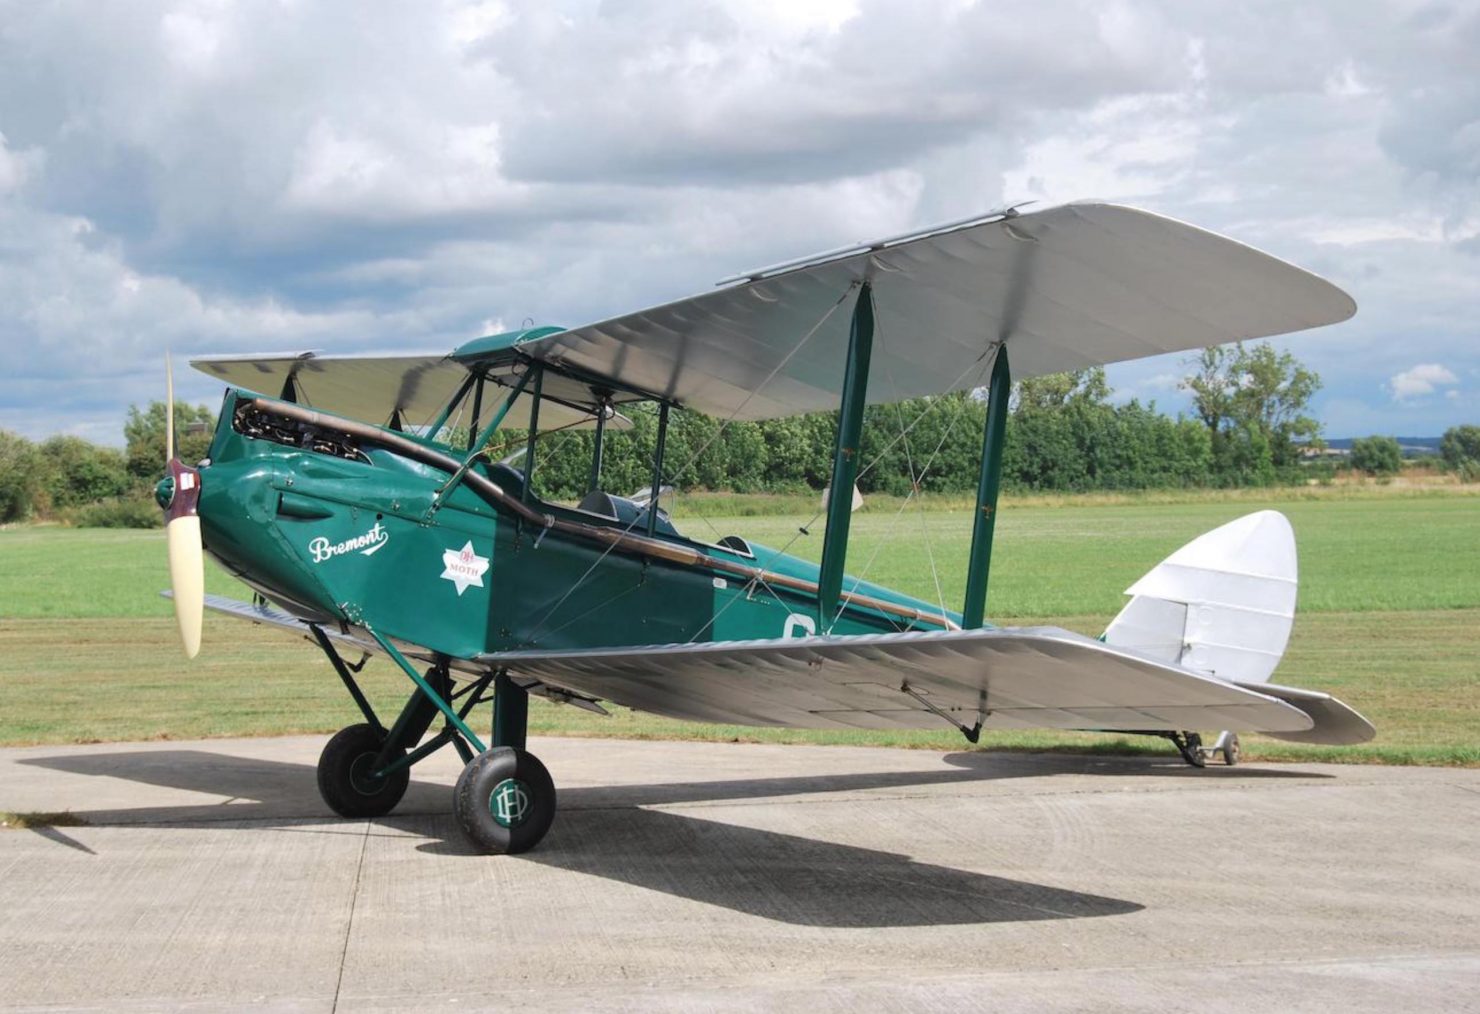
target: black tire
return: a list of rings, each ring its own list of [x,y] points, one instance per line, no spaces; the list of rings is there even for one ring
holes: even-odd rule
[[[1222,751],[1225,764],[1230,767],[1238,764],[1241,757],[1241,746],[1237,735],[1232,735],[1225,744]]]
[[[335,813],[348,818],[366,818],[382,816],[392,811],[402,798],[409,784],[409,767],[404,767],[380,779],[370,779],[371,768],[383,745],[383,734],[368,724],[361,723],[344,728],[330,739],[321,754],[317,770],[318,787],[324,801]],[[405,751],[393,751],[387,761],[403,758]]]
[[[478,850],[487,854],[517,854],[533,848],[545,835],[552,823],[556,808],[556,792],[553,781],[543,764],[531,753],[512,747],[494,747],[477,756],[465,768],[457,782],[454,793],[454,814],[465,835]]]

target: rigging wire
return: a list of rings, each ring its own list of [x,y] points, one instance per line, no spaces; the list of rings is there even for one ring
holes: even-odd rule
[[[838,308],[861,283],[854,281],[848,287],[760,383],[748,393],[746,397],[721,424],[706,442],[676,471],[669,473],[669,478],[675,480],[689,469],[721,436],[739,414],[781,371],[823,326]],[[558,610],[617,546],[614,539],[543,616],[527,638],[532,643],[542,633],[545,626]],[[621,530],[624,535],[630,532],[642,515],[638,514]],[[775,590],[766,585],[772,595],[776,595]],[[656,510],[658,505],[652,504],[649,509]],[[757,575],[762,584],[767,584]]]
[[[784,556],[802,535],[811,534],[808,530],[822,515],[825,511],[825,507],[817,510],[807,522],[798,529],[779,550],[775,552],[775,557]],[[980,386],[979,382],[990,362],[983,364],[983,357],[971,363],[957,376],[948,389],[953,391],[964,380],[973,369],[978,370],[977,383],[970,385],[971,389]],[[691,638],[689,643],[693,643],[698,637],[718,620],[727,610],[740,601],[742,597],[737,595],[717,611],[711,619]],[[938,400],[933,402],[923,410],[909,426],[900,437],[904,436],[941,405],[942,401]],[[930,460],[927,464],[927,468],[943,447],[960,416],[959,408],[956,417],[948,427],[940,442],[932,453]],[[884,453],[901,439],[897,437],[893,440],[871,461],[860,475],[866,474],[881,460]],[[779,602],[780,598],[768,585],[767,587]],[[850,592],[856,591],[858,585],[856,581]],[[944,607],[942,613],[943,617],[945,613]],[[758,566],[761,561],[757,560]]]
[[[940,406],[941,401],[937,400],[925,409],[909,426],[901,435],[894,438],[861,470],[855,482],[864,477],[876,467],[886,453],[903,437]],[[954,391],[974,368],[979,371],[978,382],[985,373],[987,364],[983,365],[985,354],[969,364],[957,377],[946,390]],[[810,535],[810,527],[826,512],[824,507],[817,510],[809,519],[788,541],[780,551],[784,553],[803,535]],[[980,386],[977,382],[970,389]]]
[[[896,402],[895,406],[897,419],[901,429],[901,437],[911,478],[911,497],[920,492],[925,477],[925,473],[934,457],[934,453],[918,474],[915,469],[901,402]],[[922,539],[924,543],[933,581],[942,615],[947,612],[938,569],[935,562],[930,534],[925,520],[924,501],[922,496],[918,501]],[[943,446],[960,415],[959,406],[936,452]],[[894,382],[893,374],[889,373],[891,384]],[[888,368],[886,359],[886,373]]]
[[[910,502],[920,490],[919,485],[944,447],[950,436],[963,414],[958,407],[941,438],[922,468],[918,480],[913,479],[913,468],[911,464],[912,480],[912,487],[904,502],[895,513],[896,520],[907,508]],[[858,589],[863,582],[864,577],[871,568],[883,546],[881,542],[876,548],[850,589],[850,594]],[[932,575],[935,581],[940,602],[942,618],[946,616],[948,612],[945,606],[932,554],[931,559]],[[846,602],[840,600],[838,612],[832,619],[835,624],[846,607]],[[923,499],[918,502],[922,512],[923,506]],[[929,554],[929,543],[927,534],[926,545]],[[906,430],[901,437],[908,435]],[[923,512],[920,517],[923,525]],[[917,416],[916,424],[920,420]],[[922,411],[921,416],[927,413]]]

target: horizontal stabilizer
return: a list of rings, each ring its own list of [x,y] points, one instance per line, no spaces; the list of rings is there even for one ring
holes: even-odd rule
[[[1255,684],[1238,684],[1284,701],[1300,709],[1310,716],[1314,724],[1311,729],[1298,732],[1283,732],[1265,731],[1265,735],[1285,741],[1328,745],[1351,745],[1371,741],[1376,735],[1376,729],[1365,717],[1340,700],[1325,693],[1263,682]]]

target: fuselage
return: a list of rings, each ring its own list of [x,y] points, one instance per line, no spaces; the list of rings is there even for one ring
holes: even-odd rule
[[[201,484],[200,514],[205,547],[224,567],[270,599],[307,619],[371,625],[383,634],[457,659],[515,647],[579,648],[803,636],[826,629],[838,634],[941,629],[960,620],[937,606],[847,577],[843,609],[834,617],[818,617],[816,564],[733,537],[714,544],[684,537],[663,516],[649,526],[644,507],[614,497],[610,510],[593,511],[539,500],[523,491],[523,475],[507,466],[476,461],[464,479],[448,486],[460,453],[423,437],[322,416],[311,426],[274,414],[302,409],[248,392],[228,391]]]

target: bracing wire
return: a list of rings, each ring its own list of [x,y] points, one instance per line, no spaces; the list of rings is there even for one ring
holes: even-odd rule
[[[898,518],[910,506],[910,500],[915,500],[925,480],[925,476],[950,439],[950,435],[956,431],[956,423],[961,422],[962,411],[958,409],[953,415],[940,439],[924,462],[916,478],[915,467],[910,462],[910,490],[893,517]],[[917,500],[921,509],[921,529],[925,537],[925,553],[928,557],[931,568],[931,576],[935,583],[935,597],[940,605],[940,616],[946,616],[946,596],[940,587],[940,573],[935,566],[935,556],[929,544],[929,534],[925,527],[925,499]],[[884,546],[884,542],[875,547],[867,562],[863,566],[863,570],[858,571],[858,576],[848,591],[853,592],[857,590],[873,566],[873,561],[878,560],[879,552]],[[833,622],[837,622],[847,604],[839,602],[838,613],[833,618]],[[906,441],[906,459],[909,459],[909,441]],[[929,408],[920,414],[928,414]],[[903,415],[899,421],[903,423]],[[919,422],[918,416],[915,422]]]
[[[909,425],[899,437],[894,438],[860,473],[860,477],[873,468],[882,458],[884,454],[943,403],[938,399],[925,408]],[[973,388],[978,386],[982,376],[990,364],[990,360],[983,362],[984,357],[980,357],[965,368],[952,383],[947,390],[955,390],[974,369],[978,371],[977,382],[969,386]],[[826,509],[818,509],[805,524],[800,527],[774,555],[784,556],[802,535],[810,534],[809,529],[824,513]],[[940,452],[959,419],[961,414],[959,408],[926,464],[927,470]],[[714,615],[690,640],[690,644],[721,617],[728,609],[741,600],[741,596],[736,596],[718,611]],[[849,593],[857,590],[858,582],[855,582]],[[839,617],[845,605],[845,601],[840,604]],[[945,615],[944,605],[941,614]],[[908,504],[909,498],[901,509]],[[875,549],[875,557],[879,550]],[[866,564],[865,572],[869,569]],[[774,589],[771,594],[775,595]]]
[[[896,402],[894,407],[895,415],[900,422],[900,435],[889,443],[869,464],[869,468],[873,468],[884,456],[888,449],[903,440],[904,448],[904,461],[910,472],[910,490],[900,507],[894,514],[895,520],[909,508],[910,500],[915,500],[929,471],[950,437],[956,428],[956,423],[961,422],[961,410],[956,410],[940,439],[919,472],[915,472],[915,461],[910,450],[909,434],[941,401],[925,407],[908,426],[904,425],[904,409]],[[925,554],[931,569],[931,578],[935,584],[935,597],[940,605],[940,616],[946,616],[946,596],[940,587],[940,573],[935,566],[935,555],[929,542],[929,532],[925,527],[925,499],[918,499],[921,510],[921,532],[925,539]],[[873,566],[884,546],[884,541],[875,547],[866,564],[864,564],[848,591],[853,592],[858,591],[858,586],[863,585],[863,581]],[[956,379],[956,383],[961,382],[973,367],[981,367],[977,376],[978,384],[986,371],[986,360],[979,358]],[[838,611],[831,622],[836,623],[842,616],[842,612],[847,606],[847,600],[838,600]],[[889,383],[894,386],[894,376],[889,375]],[[955,388],[954,382],[951,388]]]
[[[727,428],[744,409],[781,371],[824,325],[860,283],[854,281],[849,286],[760,383],[748,393],[746,397],[730,414],[703,445],[678,469],[669,473],[667,477],[676,481],[721,437]],[[545,626],[560,608],[617,546],[614,540],[597,557],[583,573],[543,615],[529,636],[530,643],[542,633]],[[642,515],[637,515],[622,529],[622,534],[628,534]],[[658,505],[654,504],[649,509],[656,510]],[[772,595],[776,592],[767,586]]]
[[[924,501],[922,496],[918,501],[919,509],[916,513],[920,521],[921,536],[925,547],[938,602],[943,616],[947,610],[939,573],[933,554],[932,540],[925,518]],[[925,477],[923,468],[918,474],[915,469],[909,439],[904,439],[903,444],[911,477],[911,497],[922,491],[921,486]],[[896,402],[896,414],[902,429],[904,425],[903,410]],[[954,420],[946,435],[954,426]]]

